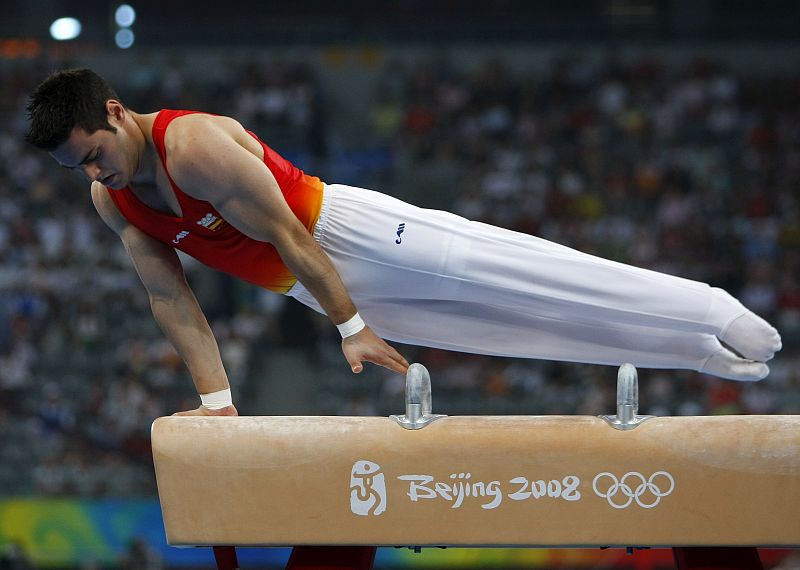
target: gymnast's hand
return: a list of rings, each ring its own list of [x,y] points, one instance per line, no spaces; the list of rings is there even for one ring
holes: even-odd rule
[[[202,406],[194,410],[185,411],[181,412],[177,412],[171,415],[178,416],[238,416],[238,412],[234,404],[220,409],[212,410]]]
[[[368,361],[385,367],[401,374],[405,374],[409,366],[408,362],[393,348],[373,332],[368,326],[354,335],[346,337],[342,342],[342,350],[354,373],[360,373],[363,369],[362,361]]]

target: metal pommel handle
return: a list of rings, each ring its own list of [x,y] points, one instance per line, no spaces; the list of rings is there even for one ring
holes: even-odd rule
[[[432,414],[432,399],[430,375],[427,369],[419,363],[414,363],[409,367],[406,377],[406,414],[389,416],[406,429],[420,429],[435,420],[446,416],[439,414]]]
[[[636,369],[632,364],[626,363],[619,367],[617,379],[617,396],[616,400],[617,408],[617,412],[616,416],[605,415],[600,416],[605,420],[614,428],[622,430],[628,430],[632,429],[653,416],[641,416],[637,415],[638,411],[639,393],[638,388],[638,374]]]
[[[622,421],[628,423],[635,419],[638,411],[638,402],[639,398],[638,385],[638,376],[636,368],[633,365],[625,363],[619,369],[617,379],[617,417]]]

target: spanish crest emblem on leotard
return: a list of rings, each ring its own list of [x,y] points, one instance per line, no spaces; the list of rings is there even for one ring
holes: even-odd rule
[[[202,226],[210,230],[215,231],[222,225],[224,221],[211,213],[207,213],[201,220],[197,221],[197,224]]]

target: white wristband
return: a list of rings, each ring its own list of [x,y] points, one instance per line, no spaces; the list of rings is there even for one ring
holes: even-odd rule
[[[353,335],[364,329],[366,325],[358,313],[356,313],[351,319],[341,324],[336,325],[343,339]]]
[[[230,388],[219,391],[200,395],[202,405],[208,409],[215,410],[221,409],[232,405],[232,397]]]

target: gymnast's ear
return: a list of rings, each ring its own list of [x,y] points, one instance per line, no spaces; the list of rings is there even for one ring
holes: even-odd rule
[[[120,124],[124,122],[127,110],[121,102],[115,99],[108,99],[105,104],[109,122],[111,125],[112,120]]]

